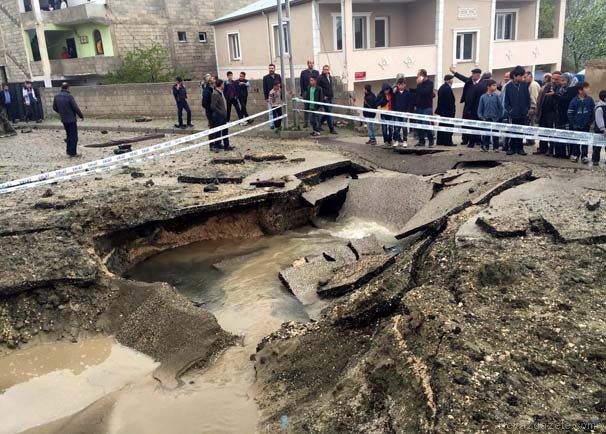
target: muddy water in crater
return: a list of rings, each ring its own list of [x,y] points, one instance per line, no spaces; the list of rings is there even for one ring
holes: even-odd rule
[[[303,256],[320,254],[328,247],[373,234],[388,245],[395,243],[392,232],[374,223],[353,219],[344,222],[324,224],[322,229],[310,228],[255,240],[234,240],[198,243],[163,253],[139,265],[128,273],[131,278],[147,281],[167,281],[188,297],[202,304],[215,315],[220,325],[227,331],[243,336],[243,345],[230,348],[215,361],[207,371],[201,374],[189,374],[184,379],[187,384],[176,393],[150,394],[152,388],[142,388],[124,396],[115,407],[111,425],[113,433],[165,432],[176,427],[178,432],[215,433],[254,433],[257,421],[257,410],[253,399],[247,393],[254,380],[254,370],[250,355],[255,353],[256,346],[263,337],[278,329],[284,321],[306,322],[317,314],[327,304],[319,299],[306,307],[284,288],[278,278],[279,271],[291,265],[293,261]]]
[[[318,299],[305,306],[284,288],[277,274],[301,256],[321,254],[326,248],[372,234],[388,245],[395,243],[393,236],[387,229],[376,224],[355,219],[337,223],[327,223],[321,228],[306,228],[281,235],[249,240],[229,240],[197,243],[162,253],[136,266],[126,276],[143,281],[165,281],[171,283],[183,294],[212,312],[225,330],[242,336],[242,344],[228,349],[203,372],[190,372],[183,377],[183,385],[173,390],[163,387],[151,375],[157,364],[147,357],[118,344],[109,338],[88,340],[78,344],[57,343],[19,351],[0,359],[0,434],[18,432],[72,415],[97,400],[119,389],[102,431],[111,434],[164,434],[168,433],[225,434],[254,433],[257,425],[257,408],[249,390],[254,381],[254,367],[250,359],[260,339],[278,329],[285,320],[305,322],[317,315],[326,303]]]

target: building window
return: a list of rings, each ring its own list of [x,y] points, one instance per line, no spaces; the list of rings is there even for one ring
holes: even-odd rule
[[[180,31],[176,33],[178,33],[178,41],[181,42],[186,42],[187,40],[186,32]]]
[[[375,48],[381,48],[388,47],[389,43],[388,38],[388,17],[375,17]]]
[[[342,32],[342,20],[340,15],[333,15],[334,42],[334,47],[336,51],[340,51],[343,49]]]
[[[99,30],[95,29],[93,32],[93,38],[95,42],[95,49],[96,55],[104,55],[104,50],[102,38],[101,34]]]
[[[476,57],[477,48],[477,39],[478,39],[476,31],[471,31],[467,32],[457,32],[455,40],[455,60],[458,62],[469,62],[474,61]]]
[[[363,49],[368,48],[369,42],[369,19],[370,13],[354,13],[352,21],[353,35],[353,45],[354,49]],[[333,37],[335,50],[339,51],[343,49],[342,32],[342,20],[341,15],[335,13],[333,16],[333,28],[334,32]]]
[[[279,57],[280,55],[279,37],[278,30],[278,24],[273,25],[273,29],[274,49],[275,57]],[[288,29],[286,23],[283,23],[283,39],[285,56],[289,54],[289,49],[287,37]]]
[[[208,42],[207,41],[207,33],[205,32],[199,32],[199,42],[204,43]]]
[[[495,18],[495,33],[494,37],[495,41],[504,41],[517,39],[515,38],[516,22],[516,18],[517,14],[513,11],[497,11]]]
[[[230,58],[232,60],[241,60],[240,40],[239,33],[228,33],[228,42]]]

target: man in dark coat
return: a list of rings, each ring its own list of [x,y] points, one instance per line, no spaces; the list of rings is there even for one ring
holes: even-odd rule
[[[237,82],[238,86],[238,91],[237,95],[240,107],[242,117],[250,117],[247,110],[248,92],[251,85],[249,80],[246,79],[246,73],[241,71],[239,78]],[[253,122],[252,119],[248,121],[249,124]]]
[[[314,61],[310,59],[307,62],[307,69],[303,70],[300,75],[300,84],[301,90],[300,95],[303,97],[308,90],[310,85],[310,80],[313,76],[316,80],[319,78],[319,71],[314,69]],[[304,128],[308,127],[310,113],[304,111]],[[304,105],[305,110],[309,110],[308,104]]]
[[[211,97],[211,109],[213,121],[213,125],[216,127],[224,126],[227,122],[227,102],[224,93],[224,80],[218,79],[215,84],[215,88]],[[217,133],[216,134],[216,141],[210,143],[211,150],[221,150],[221,140],[223,140],[223,149],[228,150],[232,149],[229,142],[229,137],[224,137],[229,134],[228,129],[224,129]]]
[[[190,106],[189,108],[187,93],[185,86],[183,85],[183,81],[181,77],[177,77],[176,82],[172,89],[175,100],[177,105],[178,117],[178,124],[174,125],[177,128],[185,129],[186,127],[183,123],[183,118],[182,113],[185,109],[187,116],[187,127],[194,127],[191,122],[192,116]]]
[[[324,102],[324,97],[322,89],[317,83],[318,80],[312,76],[310,79],[309,86],[303,95],[303,98],[306,100],[318,102]],[[308,110],[312,111],[310,118],[313,131],[312,130],[311,136],[314,137],[320,136],[320,118],[317,112],[323,107],[317,104],[310,103],[308,106]]]
[[[474,119],[478,115],[473,112],[472,101],[473,87],[480,81],[482,72],[481,69],[476,68],[471,71],[471,77],[466,77],[456,71],[455,67],[451,67],[450,72],[457,78],[465,83],[460,101],[460,102],[464,104],[463,115],[463,119]],[[469,135],[463,133],[462,138],[462,145],[468,145],[470,142],[476,145]],[[478,136],[473,138],[477,140],[477,144],[481,144],[481,141]]]
[[[69,91],[70,87],[68,83],[64,82],[62,85],[61,90],[55,97],[53,103],[53,110],[59,114],[67,135],[66,142],[66,152],[69,157],[78,157],[77,151],[78,135],[76,115],[82,120],[85,119],[74,98]]]
[[[318,82],[319,87],[321,88],[323,93],[324,103],[331,104],[333,103],[334,92],[333,89],[333,83],[334,79],[330,73],[330,69],[328,65],[324,65],[320,76]],[[335,130],[333,121],[332,116],[328,115],[323,115],[320,121],[320,126],[326,121],[331,134],[337,134],[336,130]],[[332,113],[332,106],[323,106],[325,113]]]
[[[212,116],[211,105],[212,95],[214,91],[214,88],[217,77],[213,75],[210,75],[205,86],[204,87],[202,95],[202,106],[205,110],[205,114],[207,119],[209,129],[214,128],[214,124]],[[216,134],[212,133],[209,137],[211,140],[215,138]]]
[[[512,82],[507,85],[507,90],[504,103],[506,112],[509,114],[510,122],[515,125],[526,125],[531,103],[529,88],[529,84],[524,79],[525,72],[524,68],[520,66],[516,66],[511,72]],[[520,155],[527,155],[523,148],[523,143],[521,138],[511,138],[510,145],[507,155],[512,155],[516,153]]]
[[[452,74],[447,74],[444,78],[444,84],[439,88],[437,106],[435,113],[441,117],[450,118],[454,118],[456,114],[456,102],[454,93],[452,89],[454,78]],[[437,136],[437,144],[444,146],[454,146],[452,139],[453,133],[438,131]],[[447,124],[439,124],[441,125],[450,127],[453,125]]]
[[[242,115],[238,98],[238,85],[233,79],[233,72],[227,71],[227,78],[224,82],[224,93],[227,103],[227,122],[230,122],[231,118],[231,113],[232,107],[235,108],[236,114],[238,119],[242,119]]]
[[[537,101],[537,118],[539,123],[539,127],[554,129],[555,128],[557,117],[557,103],[555,97],[555,88],[559,85],[561,74],[558,70],[551,74],[551,80],[545,83],[541,89]],[[545,140],[541,140],[539,143],[539,149],[533,153],[539,155],[541,154],[553,156],[554,146],[554,142],[549,142]]]
[[[469,106],[471,110],[471,114],[469,115],[469,119],[476,120],[480,120],[478,116],[478,110],[481,98],[487,91],[488,83],[492,78],[492,72],[485,72],[481,77],[480,81],[475,84],[471,89],[468,96],[466,106]],[[469,135],[470,141],[467,147],[473,148],[477,144],[482,145],[481,135]]]
[[[269,69],[269,73],[263,77],[263,87],[264,97],[266,101],[269,112],[269,118],[272,122],[270,123],[271,129],[275,128],[273,121],[273,116],[273,112],[271,104],[269,101],[269,93],[273,88],[276,81],[282,82],[281,76],[275,72],[275,65],[271,63],[268,67]]]

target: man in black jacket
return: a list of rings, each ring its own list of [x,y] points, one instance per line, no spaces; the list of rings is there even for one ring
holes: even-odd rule
[[[319,79],[318,84],[321,89],[323,93],[324,103],[331,104],[333,103],[334,92],[333,89],[333,78],[330,73],[330,69],[328,65],[323,65],[322,73]],[[320,121],[320,126],[326,121],[329,128],[330,134],[337,134],[336,130],[335,130],[333,121],[332,116],[328,115],[323,115]],[[332,113],[332,106],[323,106],[325,113]]]
[[[492,72],[485,72],[481,77],[481,79],[470,89],[466,105],[470,107],[471,112],[467,118],[474,120],[479,120],[478,111],[481,97],[487,92],[488,83],[492,78]],[[477,144],[483,147],[482,142],[481,135],[469,135],[469,140],[468,147],[473,148]]]
[[[307,69],[302,71],[300,75],[300,79],[301,95],[303,97],[309,88],[310,82],[310,78],[314,78],[317,80],[319,77],[319,71],[314,69],[314,61],[310,59],[307,62]],[[304,128],[308,127],[309,116],[309,112],[304,112]],[[307,104],[304,105],[305,110],[310,110]]]
[[[507,90],[504,103],[506,112],[509,114],[510,122],[515,125],[526,125],[531,103],[528,83],[524,81],[525,70],[522,66],[517,66],[511,71],[512,82],[507,85]],[[510,145],[507,155],[512,155],[516,153],[520,155],[527,155],[523,148],[523,143],[521,138],[511,138]]]
[[[85,119],[74,98],[69,91],[70,86],[65,81],[62,85],[61,90],[55,97],[53,103],[53,110],[59,114],[67,135],[66,142],[66,152],[69,157],[78,157],[77,151],[78,135],[76,115],[82,120]]]
[[[456,102],[454,93],[452,89],[454,76],[448,73],[444,78],[444,84],[438,89],[438,98],[437,107],[435,113],[441,117],[450,118],[454,118],[456,114]],[[437,134],[437,144],[444,146],[454,146],[452,139],[453,133],[439,131]],[[449,124],[439,124],[444,126],[453,127]]]
[[[231,118],[231,113],[232,107],[235,108],[236,114],[238,119],[242,119],[242,115],[238,98],[238,85],[233,79],[233,72],[228,71],[226,75],[227,78],[224,82],[224,94],[226,98],[227,104],[227,122],[230,122]]]
[[[433,115],[433,98],[435,97],[434,90],[434,83],[428,77],[427,71],[424,69],[420,69],[417,74],[416,105],[416,113],[424,115]],[[429,148],[434,146],[434,130],[418,129],[418,133],[419,143],[415,146],[425,146],[425,136],[427,136]],[[422,124],[429,125],[432,123],[425,121],[418,121]]]
[[[372,88],[370,84],[366,84],[364,88],[364,102],[363,107],[375,110],[377,109],[377,99],[375,95],[372,91]],[[365,144],[372,145],[376,145],[375,126],[374,122],[368,121],[367,126],[369,135],[369,139]],[[368,119],[372,119],[376,118],[376,112],[364,111],[363,116]]]
[[[224,83],[222,79],[217,79],[211,98],[211,109],[213,121],[213,125],[217,127],[224,126],[227,122],[227,101],[224,95]],[[224,129],[215,134],[216,141],[210,143],[210,150],[221,150],[221,140],[223,140],[223,149],[226,150],[234,149],[230,146],[228,135],[229,134],[228,129]]]
[[[213,75],[209,75],[206,85],[204,87],[202,95],[202,106],[205,110],[205,114],[207,119],[209,129],[214,128],[214,124],[212,115],[211,104],[212,95],[214,91],[214,88],[217,77]],[[215,139],[216,134],[212,133],[214,134],[210,134],[210,139]]]
[[[465,83],[460,101],[460,103],[464,103],[463,115],[463,119],[473,119],[478,115],[473,112],[472,103],[473,87],[480,81],[482,72],[481,69],[476,68],[471,71],[471,77],[466,77],[456,71],[455,67],[451,67],[450,72],[457,78]],[[470,140],[470,136],[466,134],[462,134],[462,145],[467,145],[471,143],[476,144],[473,140]],[[474,138],[479,146],[481,142],[479,137],[474,137]]]
[[[242,117],[249,117],[247,110],[248,91],[250,87],[250,81],[246,79],[246,73],[241,71],[238,81],[237,80],[238,88],[237,96],[240,104],[240,109]],[[248,121],[249,124],[253,122],[253,119]]]
[[[309,86],[305,93],[302,95],[305,100],[320,102],[324,102],[324,97],[322,89],[318,86],[316,77],[310,77],[310,81]],[[320,119],[317,113],[321,106],[316,104],[310,103],[308,110],[312,111],[310,118],[313,131],[312,130],[311,136],[316,137],[320,135]]]
[[[559,84],[561,75],[560,71],[556,71],[551,74],[551,80],[543,85],[539,94],[537,101],[537,117],[540,127],[553,129],[556,125],[557,117],[557,102],[555,98],[555,89]],[[539,143],[539,149],[534,154],[538,155],[542,154],[546,155],[553,156],[554,146],[554,142],[549,142],[542,139]]]
[[[181,77],[177,77],[176,82],[172,89],[175,100],[177,105],[178,117],[178,124],[175,124],[175,127],[183,129],[186,127],[183,123],[183,118],[182,113],[184,109],[187,114],[187,127],[192,127],[193,127],[191,121],[192,117],[191,110],[187,101],[187,92]]]
[[[273,113],[272,107],[269,101],[269,93],[273,88],[276,81],[282,82],[281,76],[275,72],[275,65],[271,63],[268,67],[269,69],[269,73],[263,77],[263,87],[264,97],[266,101],[269,112],[269,119],[272,120],[271,124],[271,129],[275,128],[273,121]]]

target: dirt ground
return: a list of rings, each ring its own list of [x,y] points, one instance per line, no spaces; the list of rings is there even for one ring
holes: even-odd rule
[[[260,342],[254,360],[257,377],[255,391],[261,412],[259,432],[279,432],[287,414],[289,433],[533,433],[606,432],[606,316],[604,262],[606,258],[606,194],[604,170],[542,157],[512,158],[454,147],[432,155],[404,155],[362,145],[365,139],[345,132],[335,139],[289,141],[238,137],[233,155],[261,152],[285,155],[284,160],[215,165],[206,146],[192,152],[66,183],[0,196],[0,272],[0,343],[6,351],[46,339],[80,339],[88,333],[116,333],[133,347],[178,366],[167,351],[176,342],[190,343],[207,337],[167,334],[172,318],[168,313],[157,327],[147,328],[144,315],[169,302],[176,314],[186,312],[192,327],[203,323],[215,337],[202,354],[183,354],[190,364],[197,359],[205,363],[233,341],[206,314],[199,314],[164,286],[146,287],[145,296],[121,279],[112,257],[133,262],[170,247],[205,238],[228,236],[218,220],[237,228],[235,236],[252,236],[306,223],[314,213],[301,208],[299,194],[308,187],[300,179],[322,166],[319,178],[360,165],[422,175],[442,174],[458,165],[463,171],[422,179],[434,188],[425,205],[416,210],[411,220],[423,222],[405,233],[415,235],[386,271],[342,296],[334,298],[319,320],[308,324],[289,323]],[[0,141],[0,181],[64,167],[74,161],[65,157],[62,130],[36,130]],[[243,184],[221,184],[217,193],[203,192],[203,185],[179,183],[178,176],[241,176]],[[81,132],[82,145],[137,134]],[[285,188],[250,188],[250,180],[284,178]],[[82,149],[83,162],[113,154],[112,148]],[[154,345],[132,337],[146,329],[157,338]],[[518,172],[525,175],[508,182]],[[153,142],[134,145],[135,150]]]

